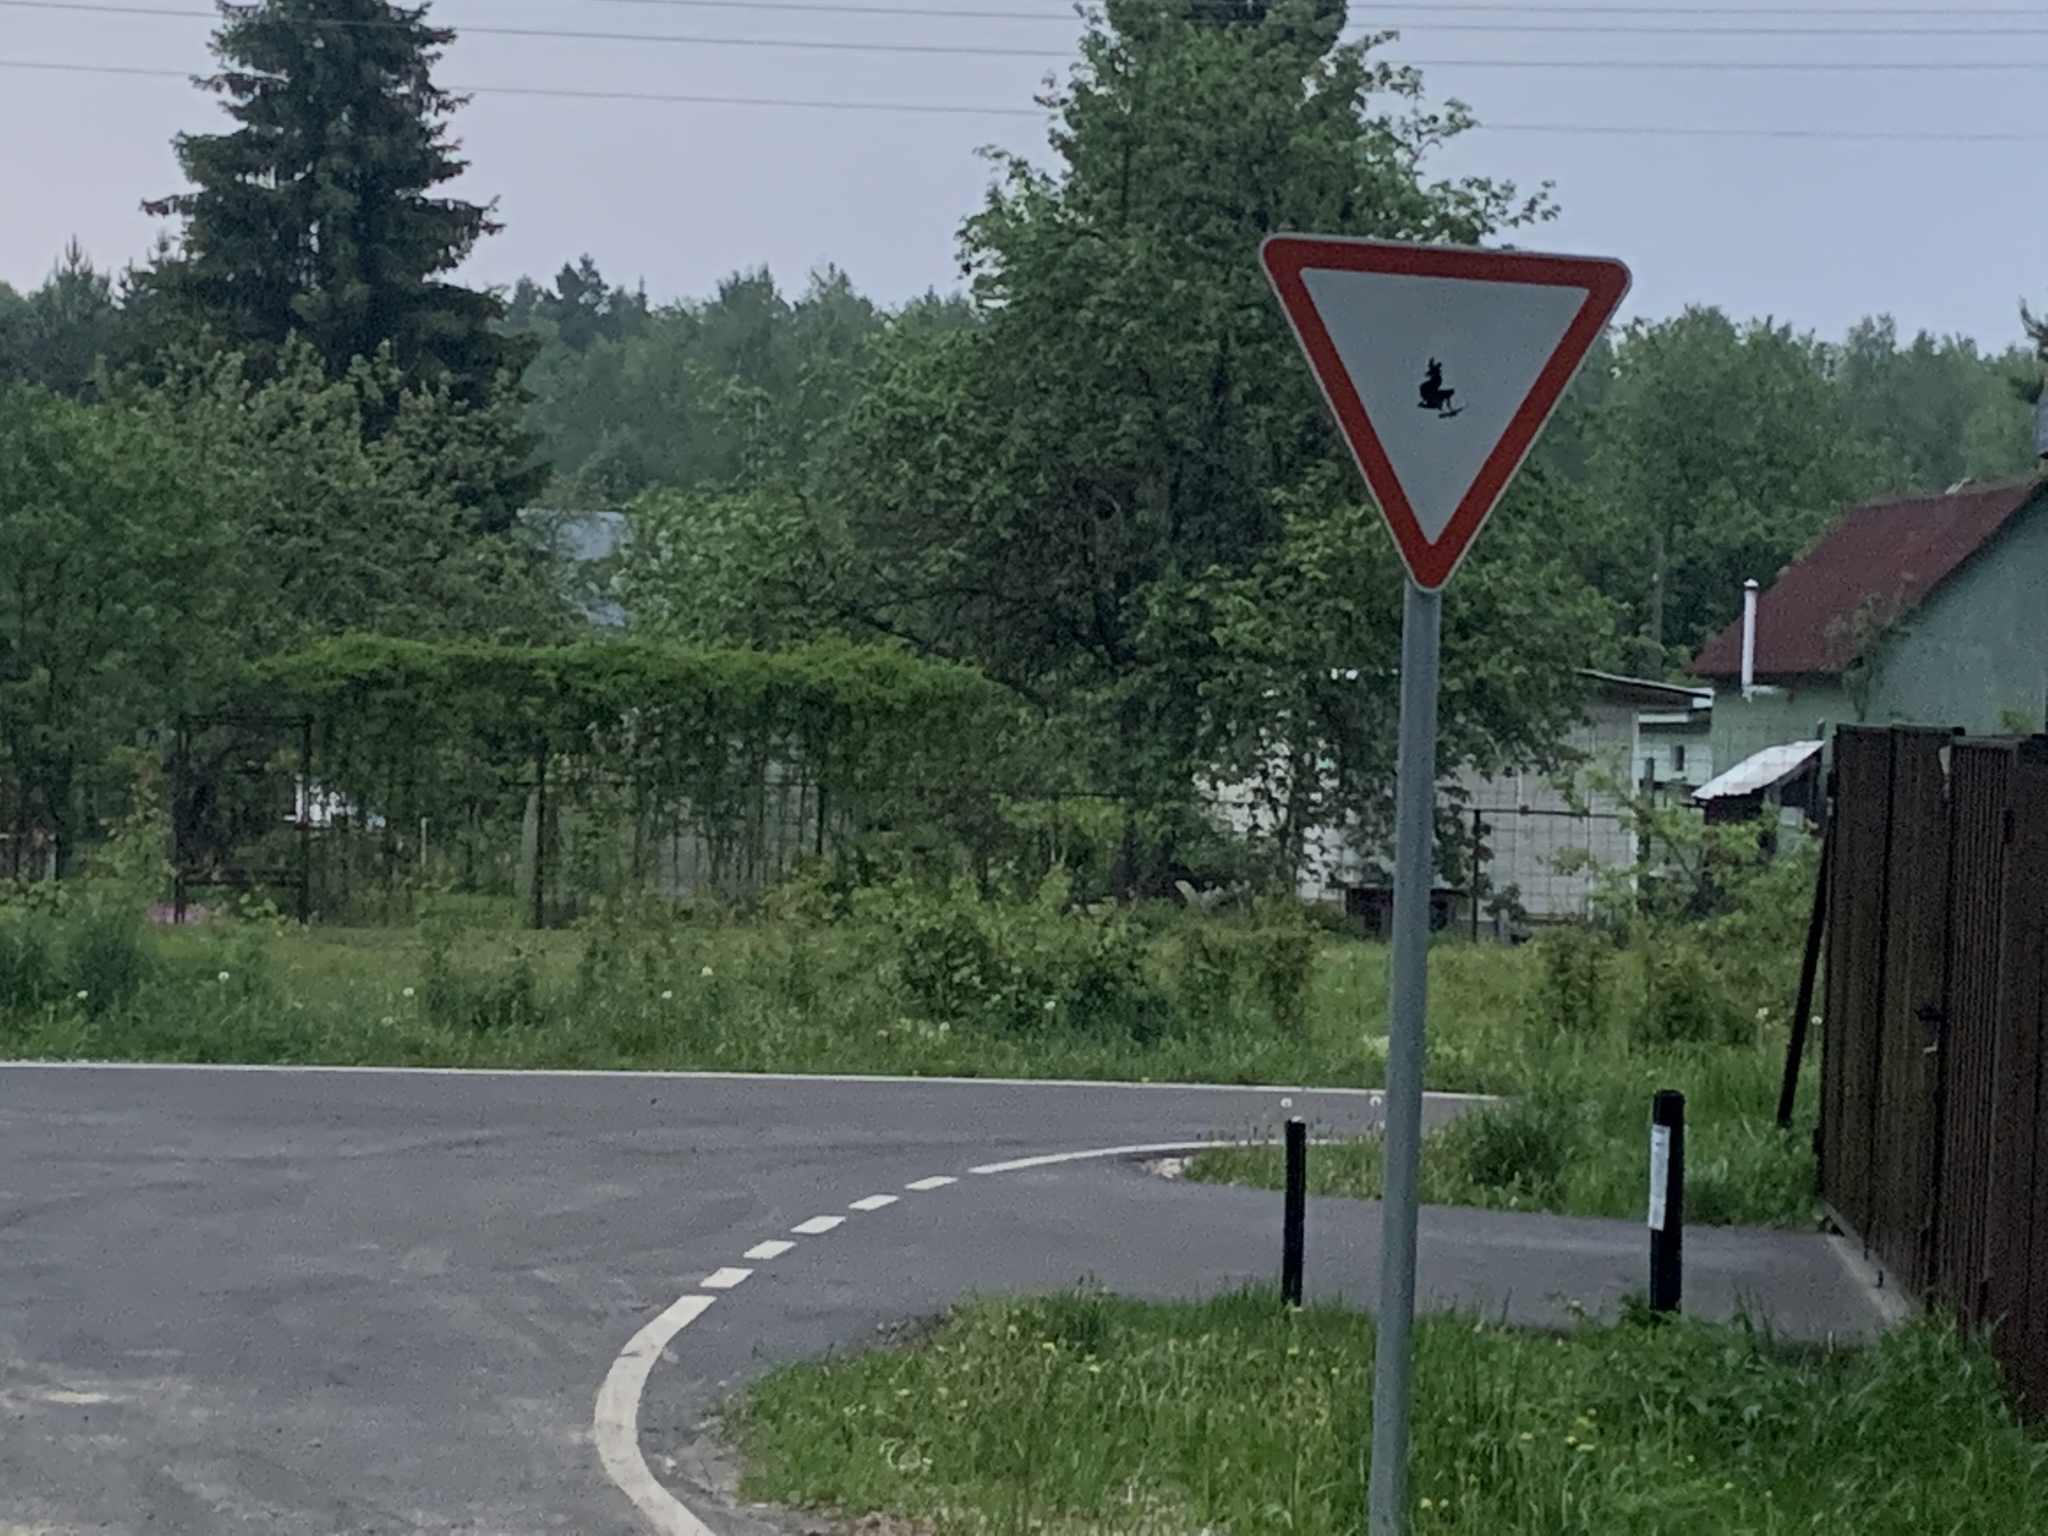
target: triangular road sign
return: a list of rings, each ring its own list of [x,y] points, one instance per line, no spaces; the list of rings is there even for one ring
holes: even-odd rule
[[[1262,262],[1415,583],[1433,591],[1448,581],[1630,284],[1628,271],[1619,261],[1321,236],[1275,235],[1263,242]]]

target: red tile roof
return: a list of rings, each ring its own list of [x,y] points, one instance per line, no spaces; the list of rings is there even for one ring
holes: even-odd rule
[[[1755,671],[1759,678],[1839,674],[1856,660],[1876,628],[1912,609],[2048,487],[2048,481],[2029,481],[1928,497],[1871,504],[1854,509],[1808,554],[1788,568],[1759,598]],[[1700,676],[1734,678],[1740,676],[1742,623],[1739,618],[1703,647],[1692,668]]]

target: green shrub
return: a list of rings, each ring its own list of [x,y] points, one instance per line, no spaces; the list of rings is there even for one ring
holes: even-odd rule
[[[66,980],[50,920],[38,913],[0,913],[0,1012],[27,1012],[54,1002],[64,997]]]
[[[508,958],[495,963],[456,963],[443,955],[429,961],[419,991],[421,1009],[429,1020],[442,1026],[479,1032],[537,1026],[547,1022],[549,1015],[530,955],[518,949]]]
[[[65,982],[88,1016],[97,1018],[131,1001],[151,976],[154,967],[139,917],[124,909],[109,909],[87,912],[70,928],[65,957]]]
[[[1732,999],[1721,975],[1697,940],[1679,930],[1669,929],[1649,934],[1640,940],[1644,998],[1633,1028],[1636,1041],[1642,1045],[1697,1044],[1740,1044],[1745,1038],[1746,1024],[1741,1007]]]
[[[1571,1103],[1555,1095],[1539,1093],[1500,1106],[1476,1111],[1461,1118],[1442,1134],[1460,1153],[1468,1180],[1480,1188],[1511,1193],[1546,1202],[1557,1200],[1577,1142],[1577,1113]]]
[[[1537,943],[1541,964],[1538,1016],[1551,1030],[1561,1034],[1594,1035],[1604,1032],[1610,1018],[1614,948],[1606,933],[1589,925],[1574,922],[1545,934]]]
[[[1011,1032],[1038,1032],[1057,1028],[1155,1039],[1175,1026],[1178,1014],[1171,1000],[1148,976],[1144,937],[1117,912],[1099,918],[1068,909],[1066,881],[1056,871],[1029,901],[986,900],[964,879],[938,892],[908,881],[860,895],[855,905],[871,943],[885,944],[892,971],[915,1007],[933,1021],[976,1023]]]
[[[1305,1033],[1318,943],[1317,930],[1302,918],[1281,908],[1262,908],[1253,927],[1223,922],[1184,921],[1177,939],[1173,986],[1174,1001],[1184,1015],[1218,1025],[1255,1003],[1264,1009],[1277,1027],[1290,1034]]]

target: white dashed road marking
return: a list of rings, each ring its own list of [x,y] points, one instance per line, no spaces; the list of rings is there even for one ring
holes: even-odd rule
[[[737,1286],[752,1275],[752,1270],[744,1268],[723,1267],[703,1279],[700,1284],[704,1290],[728,1290]]]
[[[904,1186],[909,1190],[919,1192],[928,1192],[956,1183],[957,1179],[951,1176],[935,1176],[918,1180]]]
[[[794,1234],[809,1236],[827,1234],[846,1220],[841,1216],[817,1216],[804,1221],[791,1229]]]
[[[879,1193],[851,1203],[849,1209],[861,1212],[872,1212],[897,1202],[898,1196]]]
[[[772,1260],[792,1250],[797,1245],[785,1240],[769,1240],[761,1243],[745,1251],[743,1257],[750,1260],[761,1261]]]

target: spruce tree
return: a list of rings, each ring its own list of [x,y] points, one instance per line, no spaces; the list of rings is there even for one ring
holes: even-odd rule
[[[497,296],[445,280],[483,237],[498,230],[493,208],[438,193],[467,168],[447,125],[463,100],[436,86],[432,72],[453,32],[428,24],[426,11],[373,0],[223,0],[213,50],[223,69],[200,84],[220,97],[237,126],[227,133],[180,135],[174,151],[193,188],[147,206],[150,212],[183,220],[177,239],[145,280],[169,325],[186,333],[203,329],[262,369],[294,331],[311,343],[332,378],[387,344],[405,376],[476,405],[491,399],[501,370],[524,366],[528,346],[493,329],[504,310]]]

